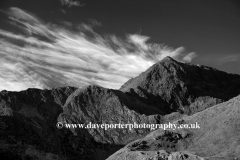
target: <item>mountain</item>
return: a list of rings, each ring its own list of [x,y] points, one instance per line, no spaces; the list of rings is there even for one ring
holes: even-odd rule
[[[119,91],[108,89],[95,85],[91,85],[81,88],[67,87],[57,88],[50,90],[29,89],[25,91],[17,92],[12,92],[2,91],[0,94],[0,112],[1,116],[0,131],[1,143],[0,152],[0,156],[10,159],[25,159],[29,158],[47,159],[47,157],[60,159],[79,159],[80,156],[83,159],[105,159],[110,155],[134,139],[144,136],[149,132],[149,129],[135,129],[129,130],[128,128],[118,129],[109,129],[107,130],[99,128],[95,129],[66,129],[68,128],[58,129],[56,126],[57,122],[61,122],[79,124],[87,124],[91,122],[93,124],[117,124],[150,123],[161,123],[161,115],[149,115],[159,111],[149,106],[142,105],[134,106],[137,102],[131,102],[131,98]],[[147,113],[149,116],[138,113],[138,111]]]
[[[137,98],[141,100],[141,102],[161,110],[168,114],[176,111],[187,114],[192,114],[205,109],[221,102],[228,100],[233,97],[237,96],[240,92],[240,76],[235,74],[229,74],[225,72],[217,70],[213,68],[205,66],[195,65],[184,63],[179,62],[170,57],[166,57],[161,61],[155,64],[144,72],[138,76],[126,82],[120,89],[120,91]]]
[[[223,72],[206,66],[200,66],[178,62],[168,56],[135,78],[128,81],[118,90],[109,89],[96,85],[92,85],[80,88],[70,87],[64,87],[54,88],[50,90],[30,89],[18,92],[0,91],[0,156],[4,159],[29,159],[50,160],[54,159],[65,160],[73,160],[77,159],[86,160],[101,160],[105,159],[126,145],[138,152],[138,144],[129,145],[137,141],[151,132],[149,128],[117,128],[107,129],[99,127],[103,124],[156,124],[165,123],[186,117],[186,115],[194,115],[201,111],[210,109],[215,105],[228,100],[240,93],[240,76]],[[173,148],[166,151],[167,153],[174,152],[171,156],[184,156],[178,150],[190,145],[187,140],[175,147],[176,139],[171,145]],[[76,127],[66,128],[66,124],[97,124],[92,128],[80,128]],[[182,137],[177,133],[167,132],[162,135],[168,137]],[[164,142],[162,149],[169,149],[168,142]],[[55,125],[60,122],[64,127],[60,129]]]
[[[197,122],[199,123],[200,127],[199,129],[187,129],[165,130],[165,131],[160,129],[152,132],[145,137],[137,140],[127,145],[123,148],[108,158],[107,160],[118,160],[123,159],[126,157],[131,157],[131,160],[136,160],[145,158],[150,159],[156,157],[160,157],[161,155],[165,155],[166,159],[177,160],[189,159],[190,160],[203,160],[201,159],[210,160],[232,160],[240,157],[240,111],[240,96],[236,97],[228,101],[214,106],[190,116],[186,116],[176,122],[176,124],[180,122],[183,124],[193,124]]]

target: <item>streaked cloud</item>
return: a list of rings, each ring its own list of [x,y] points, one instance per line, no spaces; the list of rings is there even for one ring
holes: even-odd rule
[[[194,58],[197,56],[194,52],[192,52],[187,55],[183,57],[183,60],[187,62],[189,62]]]
[[[148,43],[150,37],[142,35],[130,34],[124,38],[120,38],[115,35],[100,35],[94,32],[94,27],[101,26],[101,23],[91,19],[89,24],[73,24],[69,22],[62,22],[61,25],[46,23],[34,15],[18,8],[10,8],[6,13],[12,21],[16,23],[15,27],[22,31],[17,34],[10,31],[0,30],[0,85],[0,90],[23,90],[29,88],[50,88],[62,86],[72,86],[81,87],[90,84],[97,84],[109,88],[118,88],[129,79],[136,76],[158,61],[167,56],[170,56],[184,62],[189,62],[197,55],[194,53],[186,53],[183,46],[175,49],[162,44]]]
[[[226,55],[222,57],[219,58],[219,65],[221,66],[225,64],[235,62],[239,62],[240,60],[240,55],[238,54],[233,54],[229,55]]]
[[[69,0],[60,0],[61,4],[64,5],[69,6],[67,7],[77,6],[81,6],[81,7],[85,5],[83,3],[82,5],[79,1]]]
[[[25,20],[29,22],[27,23],[40,23],[39,21],[40,19],[36,17],[37,16],[33,14],[22,10],[16,7],[12,7],[6,12],[4,13],[7,13],[10,19],[17,20]]]

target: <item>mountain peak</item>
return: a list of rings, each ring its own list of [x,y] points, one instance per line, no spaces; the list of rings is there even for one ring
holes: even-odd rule
[[[160,61],[175,61],[172,57],[168,56],[167,56]]]
[[[177,67],[178,69],[180,65],[181,67],[181,63],[173,58],[169,56],[164,57],[162,60],[161,60],[151,67],[150,66],[149,70],[153,69],[157,67],[157,68],[161,69],[160,68],[164,69],[164,68],[166,69],[167,68],[171,69],[169,68],[174,68],[174,70],[176,69],[177,71]],[[159,66],[163,66],[161,67],[159,68]]]
[[[179,62],[168,56],[163,59],[149,68],[148,70],[142,73],[138,76],[126,82],[120,89],[121,91],[132,95],[141,97],[145,104],[151,105],[167,112],[177,111],[180,110],[187,114],[196,112],[203,109],[211,106],[218,103],[229,99],[239,94],[240,90],[237,90],[227,84],[231,83],[235,85],[235,88],[239,88],[240,84],[238,81],[240,80],[240,75],[235,75],[229,74],[221,71],[215,70],[209,67],[197,67],[199,66]],[[208,99],[209,103],[204,106],[197,103],[202,99]],[[206,97],[214,97],[212,99]]]
[[[169,56],[167,56],[165,57],[157,63],[162,63],[160,64],[165,63],[173,63],[178,62],[176,60]]]

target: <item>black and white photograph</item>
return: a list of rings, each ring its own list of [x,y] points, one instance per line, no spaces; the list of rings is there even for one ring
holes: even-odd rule
[[[0,160],[240,160],[240,0],[0,0]]]

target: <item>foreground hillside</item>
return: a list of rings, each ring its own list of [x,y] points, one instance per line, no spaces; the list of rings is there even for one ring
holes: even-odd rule
[[[145,137],[141,139],[135,141],[127,145],[106,160],[121,160],[127,157],[131,157],[130,160],[136,160],[144,158],[149,159],[156,157],[160,157],[165,154],[166,159],[177,160],[187,159],[192,160],[200,160],[204,159],[209,160],[232,160],[240,157],[240,96],[238,96],[228,101],[212,107],[191,116],[187,116],[175,122],[177,123],[192,124],[196,122],[200,123],[201,129],[185,129],[169,130],[165,131],[160,129],[152,132]]]
[[[171,58],[167,57],[154,65],[137,77],[130,80],[123,85],[120,90],[107,89],[96,85],[92,85],[81,88],[69,87],[61,87],[50,90],[30,89],[18,92],[0,91],[0,156],[10,160],[14,159],[18,160],[27,159],[52,160],[52,159],[69,160],[81,159],[82,160],[101,160],[105,159],[124,146],[144,137],[150,133],[150,129],[137,128],[129,130],[128,128],[114,129],[110,129],[106,130],[101,128],[87,129],[74,128],[70,129],[65,128],[59,129],[55,126],[59,122],[65,123],[84,124],[92,123],[101,124],[131,124],[135,123],[140,124],[156,124],[165,123],[186,117],[186,115],[197,116],[199,111],[209,111],[215,105],[228,100],[240,94],[240,76],[223,72],[209,67],[192,65],[178,62]],[[153,148],[148,151],[154,151],[160,148],[170,153],[184,149],[198,150],[200,155],[206,153],[198,147],[209,140],[203,139],[198,143],[189,143],[192,141],[201,140],[197,138],[207,130],[202,131],[197,134],[195,133],[190,134],[186,133],[184,140],[178,138],[171,142],[171,149],[169,149],[168,142],[161,142],[163,145],[158,145],[158,141],[163,141],[161,138],[157,141],[150,142],[159,148]],[[181,137],[179,132],[175,134],[166,132],[159,132],[166,137]],[[138,144],[134,144],[132,148],[138,152]],[[185,120],[191,122],[191,117]],[[212,154],[218,154],[215,150]],[[159,133],[157,131],[150,134]],[[143,144],[144,147],[149,144]]]

